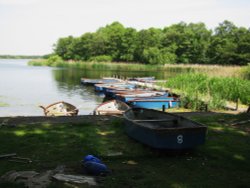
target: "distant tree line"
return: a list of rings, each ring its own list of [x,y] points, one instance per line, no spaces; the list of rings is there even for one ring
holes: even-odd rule
[[[43,56],[39,56],[29,55],[0,55],[0,59],[36,59],[43,58]]]
[[[181,63],[188,64],[209,64],[232,65],[245,65],[250,63],[250,30],[243,27],[236,27],[231,21],[225,21],[217,26],[214,30],[207,29],[205,23],[192,23],[188,24],[183,22],[166,27],[162,29],[154,28],[145,29],[138,31],[133,28],[126,28],[118,21],[104,27],[99,28],[96,32],[90,33],[86,33],[79,37],[75,37],[69,36],[64,38],[60,38],[54,46],[54,53],[59,56],[64,60],[100,61],[131,62],[138,62],[146,64],[177,64]]]

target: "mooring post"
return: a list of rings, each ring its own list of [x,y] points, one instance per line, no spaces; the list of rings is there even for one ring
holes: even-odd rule
[[[165,112],[165,108],[166,108],[164,104],[162,107],[162,111]]]

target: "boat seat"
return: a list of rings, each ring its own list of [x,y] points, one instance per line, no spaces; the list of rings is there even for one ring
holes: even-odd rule
[[[147,119],[149,120],[143,119],[145,120],[132,120],[135,122],[169,122],[178,123],[178,120],[176,119]]]

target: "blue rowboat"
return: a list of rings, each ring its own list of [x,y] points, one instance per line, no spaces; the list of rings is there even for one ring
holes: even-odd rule
[[[106,93],[106,96],[112,97],[117,99],[119,100],[121,100],[117,98],[121,95],[122,95],[138,97],[148,97],[158,95],[162,95],[166,93],[164,92],[156,91],[141,89],[132,89],[134,88],[128,89],[123,89],[117,88],[119,89],[111,89],[113,90],[107,89],[105,95]],[[123,102],[128,102],[126,101],[125,101]]]
[[[134,94],[136,93],[129,94],[118,94],[116,95],[116,99],[120,100],[124,102],[126,102],[137,99],[163,99],[168,97],[169,95],[169,93],[167,92],[154,92],[150,93],[150,92],[147,94]]]
[[[154,148],[160,149],[177,150],[188,149],[192,149],[199,145],[204,144],[207,130],[207,127],[199,123],[183,117],[177,115],[159,111],[155,110],[139,108],[134,108],[126,111],[123,115],[125,119],[125,132],[132,138],[144,144]]]
[[[114,78],[97,79],[91,79],[85,78],[81,78],[81,83],[87,85],[101,84],[110,83],[116,83],[120,81]]]
[[[166,97],[168,98],[160,99],[148,98],[140,99],[136,99],[128,101],[128,103],[134,107],[139,108],[155,109],[159,109],[166,108],[164,109],[179,107],[180,103],[180,101],[175,99],[174,97]]]

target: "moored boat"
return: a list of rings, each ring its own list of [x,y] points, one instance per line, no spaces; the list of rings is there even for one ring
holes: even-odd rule
[[[120,115],[122,114],[127,110],[131,108],[125,103],[121,101],[117,100],[111,100],[106,102],[105,102],[96,107],[93,113],[95,115]]]
[[[144,82],[154,82],[155,81],[155,77],[137,77],[133,78],[130,78],[129,81],[133,81]]]
[[[105,93],[104,91],[105,96],[115,98],[119,100],[121,100],[117,97],[120,95],[125,95],[142,96],[149,96],[153,95],[152,96],[157,93],[162,93],[164,92],[159,92],[150,90],[140,89],[126,88],[128,89],[124,88],[106,88]],[[122,102],[127,102],[125,101],[124,101]]]
[[[43,106],[38,106],[41,107],[44,111],[44,115],[47,116],[75,116],[77,115],[79,110],[73,105],[69,103],[62,101],[58,101],[60,102],[53,103],[45,107]]]
[[[106,92],[106,89],[118,89],[116,88],[125,89],[134,89],[136,87],[135,84],[130,84],[123,82],[118,82],[116,83],[112,83],[100,84],[96,84],[94,85],[95,91],[100,92]]]
[[[180,105],[180,101],[174,97],[156,98],[152,98],[152,97],[150,98],[142,98],[138,99],[138,98],[131,100],[127,101],[128,103],[134,107],[139,108],[156,109],[165,109],[179,107]]]
[[[169,97],[169,93],[168,92],[152,91],[147,91],[147,93],[132,93],[134,92],[128,93],[120,93],[116,94],[116,99],[118,99],[124,102],[126,102],[137,99],[139,100],[140,99],[163,99]]]
[[[113,78],[109,78],[97,79],[81,78],[81,83],[87,85],[101,84],[114,83],[120,82],[120,80]]]
[[[124,114],[125,122],[125,130],[128,135],[134,139],[142,143],[154,148],[161,149],[172,149],[176,150],[185,149],[191,149],[197,146],[205,143],[206,131],[207,133],[207,127],[199,123],[183,117],[177,115],[159,111],[155,110],[139,108],[128,109]]]

